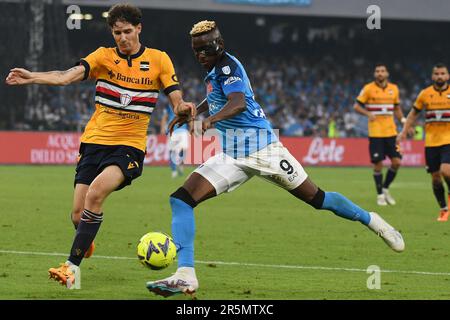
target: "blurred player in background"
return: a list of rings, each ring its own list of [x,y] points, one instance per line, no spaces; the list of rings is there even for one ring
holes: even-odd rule
[[[171,135],[169,134],[168,125],[175,117],[174,113],[171,106],[167,105],[164,109],[163,115],[161,119],[160,128],[160,134],[168,135],[169,143],[168,141],[169,153],[169,165],[171,170],[171,174],[172,178],[176,178],[178,176],[182,176],[184,171],[183,164],[184,159],[186,155],[189,144],[189,140],[190,138],[188,125],[187,123],[175,129]]]
[[[440,207],[440,213],[437,221],[447,221],[449,213],[445,195],[445,189],[441,179],[443,177],[450,193],[450,101],[449,74],[447,66],[441,63],[437,63],[433,68],[432,73],[432,78],[433,84],[421,91],[416,100],[414,106],[409,113],[404,127],[398,137],[399,141],[405,139],[411,127],[413,126],[421,111],[425,109],[425,152],[427,172],[431,174],[433,192]],[[446,196],[450,201],[450,195]]]
[[[103,203],[112,192],[124,188],[142,174],[144,157],[146,150],[147,130],[151,115],[157,101],[159,90],[163,89],[177,114],[191,113],[195,116],[195,106],[183,100],[172,62],[166,53],[155,49],[147,48],[139,42],[139,37],[142,27],[141,22],[142,14],[138,8],[125,4],[117,4],[110,9],[107,21],[117,46],[113,48],[101,47],[80,61],[76,66],[65,71],[33,72],[20,68],[12,68],[5,82],[10,85],[38,84],[57,85],[66,85],[86,79],[96,80],[95,111],[87,125],[82,136],[74,184],[75,185],[72,214],[72,220],[76,228],[76,233],[68,260],[59,267],[49,269],[50,277],[71,289],[80,289],[80,263],[92,244],[103,220]]]
[[[396,84],[388,82],[389,73],[385,64],[376,64],[374,74],[375,80],[365,85],[358,96],[354,105],[354,109],[359,113],[368,117],[368,124],[369,146],[370,157],[373,164],[373,175],[375,182],[377,197],[377,204],[381,206],[391,205],[395,205],[396,202],[389,192],[389,187],[395,178],[401,163],[401,154],[398,146],[396,142],[397,131],[394,116],[394,114],[403,125],[406,120],[400,106],[399,90]],[[382,162],[387,155],[390,159],[391,165],[386,174],[384,181],[382,172],[383,166]]]
[[[339,193],[322,191],[309,178],[301,165],[280,142],[259,104],[255,101],[250,82],[242,65],[236,58],[225,51],[224,42],[215,21],[202,21],[194,25],[190,33],[194,52],[198,61],[208,72],[205,78],[208,98],[197,107],[198,114],[209,110],[210,116],[202,120],[202,132],[208,130],[213,124],[223,137],[223,152],[211,157],[191,174],[182,186],[171,195],[170,200],[172,211],[172,236],[177,247],[178,261],[178,269],[173,276],[159,281],[147,282],[147,287],[150,291],[163,296],[168,296],[179,293],[193,294],[199,286],[194,267],[194,245],[195,231],[194,208],[203,201],[225,192],[231,192],[254,176],[258,176],[288,191],[294,196],[317,209],[329,210],[343,218],[360,222],[381,237],[394,251],[401,252],[405,246],[401,234],[381,218],[378,214],[364,210]],[[187,117],[176,117],[171,126],[191,120]]]

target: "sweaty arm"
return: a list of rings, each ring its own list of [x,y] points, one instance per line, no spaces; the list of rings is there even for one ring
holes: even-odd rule
[[[40,84],[55,85],[67,85],[75,82],[80,81],[84,78],[85,68],[82,64],[71,68],[67,70],[61,71],[37,72],[32,72],[22,68],[17,68],[11,69],[9,74],[6,79],[6,83],[10,85]]]
[[[246,109],[245,95],[241,92],[231,92],[227,97],[228,101],[221,110],[217,113],[208,117],[208,121],[212,124],[217,122],[223,120],[231,118],[240,113],[244,112]]]

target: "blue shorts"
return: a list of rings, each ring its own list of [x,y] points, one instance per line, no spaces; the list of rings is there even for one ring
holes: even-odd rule
[[[142,174],[145,153],[137,148],[123,145],[106,145],[81,143],[79,152],[74,185],[79,183],[82,184],[90,185],[95,178],[100,174],[105,167],[112,165],[118,165],[125,176],[125,181],[115,190],[119,190],[132,183],[130,182]]]
[[[444,145],[435,147],[425,147],[425,151],[426,167],[428,173],[431,173],[436,172],[440,170],[440,165],[443,163],[450,163],[450,144],[446,144],[448,145]]]

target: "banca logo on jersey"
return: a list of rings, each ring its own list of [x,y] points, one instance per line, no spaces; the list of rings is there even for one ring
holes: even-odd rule
[[[228,65],[223,67],[222,68],[222,72],[226,75],[230,74],[231,72],[231,70],[229,66]]]
[[[224,83],[224,85],[229,85],[239,81],[243,81],[242,80],[240,77],[234,76],[232,76],[228,78]]]
[[[122,105],[126,107],[127,106],[129,105],[132,99],[130,95],[126,94],[121,94],[120,97],[120,101]]]

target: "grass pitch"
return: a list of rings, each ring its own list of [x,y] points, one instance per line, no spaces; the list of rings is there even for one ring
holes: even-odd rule
[[[342,193],[367,210],[376,211],[403,233],[407,249],[401,254],[391,251],[384,242],[360,223],[342,219],[327,211],[317,211],[293,197],[289,193],[256,177],[235,191],[207,201],[196,208],[196,269],[200,284],[197,299],[277,299],[450,299],[450,222],[442,223],[436,221],[438,210],[431,188],[430,178],[423,169],[401,169],[390,190],[397,201],[398,205],[380,208],[376,206],[371,168],[307,168],[309,175],[322,189]],[[171,179],[169,169],[164,167],[146,167],[142,176],[129,187],[111,195],[104,208],[105,218],[96,240],[96,252],[92,258],[83,260],[82,266],[82,290],[67,290],[53,281],[47,279],[47,269],[65,261],[71,246],[74,230],[69,217],[72,201],[74,166],[0,166],[0,299],[165,299],[148,293],[144,282],[165,277],[176,271],[176,263],[163,271],[152,271],[143,267],[136,257],[137,240],[148,231],[159,230],[170,233],[171,216],[168,196],[183,183],[184,178]],[[371,264],[381,268],[380,289],[368,289],[367,282],[370,275],[366,271]],[[182,295],[168,299],[186,299]]]

